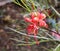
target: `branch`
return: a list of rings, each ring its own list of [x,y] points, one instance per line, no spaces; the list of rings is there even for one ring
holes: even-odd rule
[[[59,35],[60,37],[60,34],[57,32],[51,30],[47,28],[43,28],[49,31]]]
[[[51,38],[41,37],[32,35],[28,35],[25,33],[20,32],[14,29],[9,27],[4,27],[7,29],[9,29],[17,33],[22,35],[31,37],[41,39],[49,39]]]
[[[55,9],[52,5],[51,7],[60,18],[60,13],[57,11]]]

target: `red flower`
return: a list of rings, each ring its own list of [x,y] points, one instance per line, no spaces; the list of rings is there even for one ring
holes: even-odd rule
[[[26,29],[28,34],[34,34],[32,35],[36,36],[38,32],[38,27],[46,27],[47,28],[48,27],[45,21],[42,20],[46,18],[46,15],[42,13],[36,12],[32,12],[31,14],[31,18],[28,18],[24,17],[25,21],[30,23],[32,24],[28,25],[27,29]],[[37,40],[36,42],[38,42]],[[36,41],[36,38],[35,39]]]
[[[28,34],[32,34],[36,35],[38,31],[38,28],[33,25],[29,25],[26,30],[27,30]]]
[[[38,12],[32,12],[31,15],[32,20],[34,17],[40,17],[40,13]]]
[[[39,19],[43,20],[44,19],[46,18],[46,15],[42,13],[41,12]]]
[[[41,20],[40,19],[39,24],[40,27],[44,27],[48,28],[48,26],[45,21]]]
[[[24,17],[24,20],[27,22],[32,22],[32,20],[30,18]]]
[[[30,25],[27,27],[27,31],[29,35],[32,34],[35,36],[36,36],[38,32],[38,27],[35,25]],[[39,44],[39,42],[36,37],[34,38],[36,42],[36,44]]]
[[[31,23],[27,28],[27,32],[30,33],[30,32],[34,34],[33,32],[35,31],[36,33],[37,29],[38,28],[35,28],[40,26],[41,27],[46,27],[47,29],[48,26],[44,20],[42,20],[46,18],[46,15],[42,13],[36,12],[32,12],[31,14],[31,18],[24,17],[25,21]]]
[[[45,19],[46,17],[46,15],[42,13],[36,12],[32,12],[31,15],[32,20],[33,18],[38,17],[38,19]]]
[[[28,26],[27,32],[37,31],[35,30],[34,29],[39,26],[42,27],[46,27],[47,28],[48,27],[46,23],[43,19],[47,18],[46,17],[46,15],[42,13],[36,12],[32,12],[31,14],[31,18],[24,17],[25,21],[30,22],[28,23],[32,23]],[[35,27],[34,28],[34,26],[35,26]]]

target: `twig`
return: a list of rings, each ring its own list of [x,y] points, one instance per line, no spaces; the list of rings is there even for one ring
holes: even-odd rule
[[[60,48],[60,44],[58,44],[58,46],[53,50],[55,51],[59,51],[58,48]]]
[[[28,42],[16,39],[12,38],[9,39],[13,40],[17,42],[26,43],[30,43],[32,42]]]
[[[51,7],[60,18],[60,15],[58,11],[57,12],[53,6],[51,6]]]
[[[46,32],[42,30],[40,30],[44,32],[42,33],[44,33],[50,37],[50,38],[55,39],[55,38]]]
[[[14,29],[9,27],[4,27],[11,30],[17,33],[22,35],[31,37],[41,39],[49,39],[51,38],[41,37],[32,35],[28,35],[25,33],[20,32]]]
[[[17,46],[24,46],[31,45],[29,46],[34,45],[37,44],[35,43],[37,42],[33,42],[29,44],[17,44]],[[52,41],[56,41],[60,42],[60,41],[51,39],[47,40],[38,41],[40,42],[40,43]]]
[[[59,35],[60,37],[60,34],[57,32],[51,30],[47,28],[43,28],[49,31]]]

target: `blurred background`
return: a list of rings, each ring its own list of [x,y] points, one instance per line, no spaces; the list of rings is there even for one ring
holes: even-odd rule
[[[18,33],[11,30],[7,28],[7,26],[12,28],[21,32],[25,32],[25,26],[28,24],[25,24],[24,20],[23,22],[23,18],[24,14],[28,13],[25,9],[18,5],[13,2],[13,0],[0,0],[0,51],[53,51],[53,49],[55,49],[58,44],[60,44],[60,36],[59,37],[59,38],[56,37],[56,39],[59,39],[59,40],[55,41],[56,40],[52,41],[54,40],[48,41],[42,41],[44,40],[40,41],[43,42],[38,45],[34,44],[30,46],[26,45],[21,45],[23,43],[24,44],[25,42],[21,40],[25,40],[25,36],[23,36],[19,34]],[[33,1],[37,4],[34,5],[39,9],[38,7],[41,5],[42,5],[41,10],[47,9],[50,10],[52,16],[50,17],[54,18],[51,20],[55,19],[56,23],[58,26],[58,28],[56,28],[55,23],[55,22],[50,20],[50,21],[54,23],[51,23],[50,28],[51,30],[55,31],[55,27],[57,31],[59,34],[60,32],[60,0],[48,0],[50,1],[46,0],[47,1],[43,0],[43,2],[40,0],[36,1],[38,0]],[[44,34],[46,33],[42,33],[39,31],[41,35],[37,35],[40,36],[47,36],[48,38],[48,36]],[[48,33],[52,33],[51,32],[43,30],[44,31]],[[25,6],[19,1],[21,0],[18,0],[23,6]],[[26,4],[29,6],[30,6],[29,3]],[[28,0],[26,1],[28,2],[30,0]],[[31,41],[31,39],[32,39],[34,38],[32,38],[29,40]],[[16,44],[20,44],[20,45],[16,45]],[[52,4],[53,7],[51,7]],[[55,38],[55,35],[53,35],[54,36]],[[16,0],[14,0],[16,1],[18,1]],[[34,40],[32,40],[33,42]],[[49,24],[49,21],[48,22]]]

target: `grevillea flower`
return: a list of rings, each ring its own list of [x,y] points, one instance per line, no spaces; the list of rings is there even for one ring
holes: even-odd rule
[[[38,19],[45,19],[46,17],[46,15],[42,13],[36,12],[32,12],[31,15],[32,20],[33,18],[38,17]]]
[[[39,20],[39,26],[42,27],[48,28],[48,26],[45,21],[41,20]]]
[[[29,25],[27,28],[27,30],[28,34],[32,34],[36,35],[38,30],[38,28],[33,25]]]
[[[25,21],[30,23],[27,28],[28,29],[26,29],[28,34],[33,34],[35,36],[37,35],[39,27],[46,27],[47,29],[48,26],[44,20],[46,17],[47,16],[43,13],[36,12],[32,12],[30,15],[30,18],[24,17]],[[37,38],[35,38],[35,39],[36,39]]]

